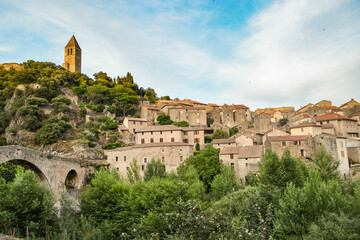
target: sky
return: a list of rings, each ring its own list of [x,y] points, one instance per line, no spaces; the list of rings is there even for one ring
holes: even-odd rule
[[[172,98],[190,99],[206,103],[229,104],[244,104],[252,109],[270,107],[293,106],[297,109],[309,103],[315,103],[325,99],[338,106],[353,98],[360,101],[360,0],[181,0],[79,0],[75,1],[67,0],[26,0],[20,1],[0,0],[0,63],[9,62],[22,62],[32,59],[38,61],[49,61],[61,65],[64,60],[64,47],[74,33],[82,51],[82,72],[91,77],[96,72],[103,71],[112,77],[123,76],[130,72],[139,86],[154,88],[159,97],[168,95]]]

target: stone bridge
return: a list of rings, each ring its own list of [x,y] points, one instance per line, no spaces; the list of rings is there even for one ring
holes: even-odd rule
[[[92,160],[94,161],[65,158],[54,156],[38,151],[16,145],[12,145],[8,146],[0,146],[0,164],[7,162],[11,162],[17,165],[20,165],[26,169],[34,171],[38,179],[48,183],[54,194],[56,199],[59,199],[61,192],[69,188],[74,189],[79,189],[85,185],[87,176],[95,171],[95,163],[101,164],[106,162],[99,160]]]

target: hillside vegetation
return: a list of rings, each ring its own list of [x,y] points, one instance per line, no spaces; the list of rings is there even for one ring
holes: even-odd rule
[[[112,120],[116,116],[138,116],[139,97],[145,97],[154,103],[157,99],[154,89],[150,88],[145,89],[134,82],[133,76],[129,73],[122,77],[111,78],[104,72],[95,73],[93,79],[82,73],[72,73],[53,63],[47,62],[37,62],[30,60],[21,64],[17,71],[12,67],[7,70],[0,65],[0,133],[2,137],[2,142],[6,141],[10,143],[28,146],[43,147],[61,140],[87,144],[89,147],[104,146],[111,144],[118,147],[121,142],[121,137],[117,130],[117,123]]]

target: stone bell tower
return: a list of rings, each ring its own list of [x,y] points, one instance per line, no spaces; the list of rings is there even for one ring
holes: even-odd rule
[[[74,35],[73,35],[65,47],[65,53],[63,67],[67,70],[71,72],[81,72],[81,49]]]

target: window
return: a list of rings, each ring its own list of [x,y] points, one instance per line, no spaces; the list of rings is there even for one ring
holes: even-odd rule
[[[249,158],[245,158],[246,162],[248,159]]]
[[[175,140],[172,136],[171,141],[171,142],[175,142]]]
[[[234,155],[232,154],[230,154],[230,159],[234,159]]]
[[[194,141],[195,143],[199,143],[200,141],[200,139],[199,138],[195,138]]]
[[[145,143],[145,139],[141,139],[141,144],[144,144]]]
[[[300,152],[301,157],[304,157],[305,153],[304,149],[301,149]]]
[[[143,164],[141,168],[142,168],[142,170],[143,172],[145,168]]]
[[[188,135],[188,132],[184,132],[184,136]]]
[[[282,146],[286,146],[286,141],[282,141]]]
[[[146,157],[143,159],[144,163],[147,163],[147,158]]]
[[[118,156],[115,157],[116,162],[118,162]]]
[[[151,130],[151,135],[153,135],[153,132]]]
[[[248,163],[246,163],[246,167],[248,167]]]
[[[301,132],[304,132],[304,128],[301,128]]]
[[[67,49],[67,55],[70,55],[70,52],[69,54],[70,49]]]
[[[153,137],[152,139],[151,137],[150,142],[153,143],[154,141]]]
[[[162,163],[165,163],[165,157],[162,157]]]
[[[133,129],[133,133],[135,133],[136,129]]]
[[[183,139],[184,144],[185,143],[188,143],[188,139]]]
[[[294,141],[294,145],[301,145],[300,142],[301,141]]]
[[[174,131],[171,131],[171,135],[173,132]]]
[[[341,157],[345,158],[343,157],[345,157],[344,151],[341,151]]]
[[[343,142],[340,142],[340,146],[343,147]]]
[[[126,156],[124,156],[124,161],[126,161]]]
[[[142,125],[142,122],[140,122],[140,125]]]
[[[162,134],[162,131],[160,131],[160,134]]]
[[[142,135],[144,135],[144,132],[142,132]]]
[[[231,167],[234,168],[234,163],[230,163]]]
[[[199,135],[199,131],[194,131],[194,135]]]
[[[183,156],[180,156],[180,161],[183,161]]]
[[[182,149],[179,150],[182,151]]]
[[[160,142],[163,142],[163,138],[160,138]]]
[[[117,168],[116,168],[118,172],[119,170],[118,166]]]
[[[70,49],[71,53],[72,56],[72,51],[73,53],[72,49]]]

